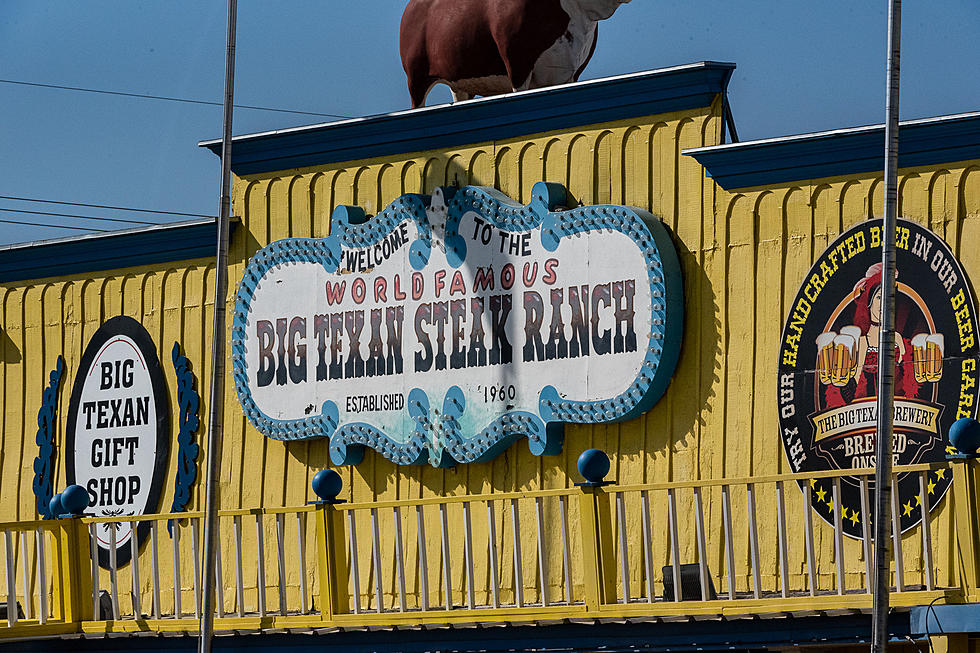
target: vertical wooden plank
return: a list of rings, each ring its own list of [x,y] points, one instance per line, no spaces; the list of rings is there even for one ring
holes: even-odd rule
[[[895,570],[896,592],[900,592],[904,591],[904,561],[902,551],[901,528],[901,515],[899,503],[899,496],[897,488],[897,475],[893,474],[891,481],[891,506],[894,568]]]
[[[870,527],[871,514],[869,496],[869,482],[867,476],[862,476],[860,482],[862,520],[862,544],[865,567],[865,586],[868,594],[872,593],[873,576],[872,565],[872,549]]]
[[[788,573],[788,551],[785,501],[783,481],[778,481],[776,485],[777,497],[777,518],[778,540],[780,575],[780,590],[781,596],[788,597],[789,582]]]
[[[472,610],[475,606],[475,584],[473,558],[472,535],[470,508],[470,502],[467,501],[462,503],[463,513],[464,553],[465,557],[467,594],[467,607]]]
[[[536,497],[535,502],[539,572],[539,577],[541,586],[540,593],[540,599],[543,607],[548,606],[548,573],[546,547],[545,541],[546,533],[544,525],[544,516],[542,506],[542,497]]]
[[[395,555],[399,605],[399,610],[404,613],[407,609],[405,571],[402,532],[402,521],[400,507],[396,505],[393,509],[394,530],[395,538]]]
[[[845,591],[845,582],[844,561],[843,540],[842,513],[840,499],[840,477],[834,477],[832,489],[834,505],[833,507],[834,517],[834,542],[837,595],[843,595]]]
[[[674,488],[667,489],[668,497],[668,514],[672,572],[672,578],[674,590],[674,601],[678,602],[683,600],[683,589],[681,585],[677,515],[676,499]]]
[[[381,575],[382,573],[381,564],[380,539],[377,508],[371,508],[370,512],[372,540],[372,556],[374,568],[375,592],[375,597],[377,610],[378,614],[384,611],[384,601]]]
[[[426,612],[429,609],[428,596],[428,578],[427,559],[424,514],[422,505],[416,505],[416,514],[418,545],[417,543],[419,563],[420,596],[421,609]]]
[[[243,617],[245,612],[244,605],[244,578],[243,565],[242,542],[242,520],[240,515],[233,516],[234,539],[236,562],[236,592],[237,612],[239,617]]]
[[[200,581],[201,577],[200,560],[200,518],[190,519],[191,531],[192,562],[193,568],[193,594],[195,609],[195,618],[201,619],[201,594]]]
[[[288,611],[286,591],[287,587],[286,578],[285,545],[285,513],[276,513],[277,564],[278,580],[279,610],[281,615],[286,615]]]
[[[500,604],[499,597],[498,561],[496,539],[496,532],[493,501],[489,500],[487,504],[488,536],[488,563],[490,575],[491,591],[491,603],[493,608],[499,608]]]
[[[631,593],[628,564],[628,556],[625,511],[623,492],[616,492],[616,517],[619,545],[620,571],[622,590],[622,603],[629,603]]]
[[[174,599],[174,617],[178,619],[182,617],[181,595],[182,591],[179,544],[180,536],[180,523],[176,519],[173,524],[172,534],[172,553],[173,573],[174,585],[173,583]]]
[[[446,503],[439,503],[441,534],[442,560],[442,564],[444,591],[444,602],[447,610],[452,610],[452,594],[450,560],[449,531],[446,508]]]
[[[224,618],[225,614],[224,605],[224,588],[222,564],[223,550],[221,544],[221,538],[220,515],[219,513],[218,523],[218,527],[215,531],[215,586],[214,590],[215,594],[215,604],[217,612],[219,618]]]
[[[514,587],[516,603],[518,607],[524,607],[521,538],[518,504],[516,499],[511,499],[510,503],[512,522],[513,543]]]
[[[356,520],[353,509],[347,511],[349,540],[351,580],[352,584],[354,609],[355,614],[361,613],[361,597],[360,580],[358,560]]]
[[[699,573],[701,588],[701,600],[705,601],[709,600],[709,576],[707,562],[707,552],[701,487],[694,487],[694,498],[696,526],[696,532],[699,567]]]
[[[567,496],[563,495],[559,497],[562,547],[562,558],[566,603],[571,604],[573,600],[573,583],[571,570],[570,551],[570,546],[568,532],[568,513]]]
[[[804,500],[803,504],[804,520],[804,531],[806,554],[809,589],[810,596],[815,596],[816,592],[816,575],[814,549],[811,493],[811,483],[808,481],[804,483]]]
[[[38,612],[39,623],[42,625],[46,624],[48,617],[47,584],[47,562],[44,542],[45,542],[47,531],[39,528],[35,532],[35,537],[37,552],[38,586],[39,593]]]
[[[300,614],[306,614],[308,605],[307,594],[306,541],[304,524],[306,520],[305,517],[306,513],[296,512],[296,519],[297,541],[297,560],[300,583],[299,587],[300,597]]]
[[[130,522],[131,533],[130,542],[132,593],[133,613],[135,619],[140,619],[142,615],[140,574],[137,530],[139,522]]]
[[[933,575],[932,546],[931,541],[930,509],[927,488],[928,476],[928,472],[919,472],[920,513],[922,537],[924,572],[926,589],[930,591],[934,589]]]
[[[17,619],[16,598],[16,570],[14,554],[13,539],[12,534],[10,530],[4,530],[5,554],[6,583],[7,601],[7,612],[8,626],[13,627],[16,623]]]
[[[97,525],[90,522],[89,527],[90,553],[92,581],[93,620],[103,620],[106,616],[101,614],[99,598],[99,570],[97,536]]]
[[[160,620],[162,610],[160,584],[159,551],[158,538],[158,521],[154,520],[151,524],[150,536],[151,538],[151,577],[152,587],[153,617]]]
[[[109,560],[110,594],[112,609],[112,616],[113,620],[119,620],[120,616],[119,609],[118,593],[117,574],[118,567],[117,562],[117,522],[107,522],[110,542],[109,553]]]
[[[735,584],[734,551],[732,519],[732,512],[730,498],[730,489],[728,485],[722,485],[722,507],[724,528],[726,569],[728,580],[728,590],[729,600],[735,600]]]
[[[761,586],[759,556],[756,506],[754,484],[750,483],[746,487],[747,495],[748,519],[751,561],[751,569],[753,581],[753,595],[756,599],[761,598]]]
[[[255,513],[256,539],[256,550],[257,570],[256,581],[258,612],[260,616],[264,617],[267,613],[266,606],[266,587],[265,562],[263,516],[260,510]]]
[[[29,552],[33,550],[27,546],[27,531],[21,531],[20,536],[21,544],[20,548],[21,552],[23,597],[24,601],[23,606],[25,618],[29,620],[33,618],[33,596],[30,590],[30,559]]]
[[[649,493],[646,489],[641,492],[641,515],[642,541],[647,600],[650,604],[654,601],[654,579],[652,533],[650,516],[649,497]]]

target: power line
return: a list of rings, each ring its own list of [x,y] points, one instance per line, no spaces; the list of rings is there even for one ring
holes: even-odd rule
[[[115,91],[32,82],[17,80],[0,79],[0,83],[64,90],[137,98],[213,106],[224,106],[221,102],[208,101],[192,99]],[[247,105],[241,105],[235,104],[234,108],[316,116],[338,118],[351,118],[351,116],[336,114],[293,110]]]
[[[44,227],[84,231],[95,232],[105,232],[109,230],[63,225],[56,225],[32,222],[8,220],[0,219],[0,223],[22,225]]]
[[[140,225],[156,225],[161,223],[121,219],[69,214],[39,211],[11,209],[0,207],[0,211],[24,214],[39,215],[59,217],[64,217],[80,219],[108,222],[116,222]]]
[[[207,218],[215,218],[211,215],[183,212],[156,210],[138,208],[71,202],[12,196],[4,196],[0,195],[0,199],[31,202],[62,205],[115,210],[146,213]]]

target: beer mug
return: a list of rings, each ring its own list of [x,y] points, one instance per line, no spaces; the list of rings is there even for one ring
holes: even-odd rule
[[[913,358],[913,370],[916,381],[920,383],[940,381],[942,375],[942,366],[944,351],[944,338],[942,334],[918,334],[912,338]]]
[[[851,366],[849,374],[853,377],[857,369],[858,362],[857,353],[857,345],[862,337],[862,333],[859,327],[851,325],[853,326],[845,326],[840,329],[840,334],[853,337],[854,345],[853,355],[851,357]]]
[[[824,332],[817,336],[815,341],[817,349],[817,365],[818,377],[821,384],[828,385],[832,384],[831,373],[833,357],[833,341],[837,334],[834,332]]]
[[[841,387],[846,386],[852,377],[856,366],[857,342],[853,336],[848,334],[836,335],[833,341],[833,348],[831,372],[831,381],[834,386]]]

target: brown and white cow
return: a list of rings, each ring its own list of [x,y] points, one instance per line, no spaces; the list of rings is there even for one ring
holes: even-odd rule
[[[462,100],[478,95],[491,95],[576,81],[594,52],[599,21],[610,17],[620,5],[631,0],[410,0],[403,14],[400,31],[400,52],[408,83],[413,108],[423,105],[427,94],[433,85],[443,82],[449,86],[455,99]]]

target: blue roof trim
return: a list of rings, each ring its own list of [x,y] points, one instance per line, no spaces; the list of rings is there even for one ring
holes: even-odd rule
[[[686,109],[709,106],[717,94],[724,92],[736,64],[731,63],[702,62],[693,64],[467,101],[306,127],[234,137],[232,151],[232,171],[239,176],[301,167],[457,146]],[[199,144],[220,156],[221,140],[210,140]]]
[[[684,150],[683,154],[695,158],[712,178],[725,190],[845,175],[883,171],[884,125],[876,125],[834,131]],[[980,112],[900,122],[899,168],[947,163],[980,158]]]
[[[156,264],[215,256],[217,240],[217,221],[213,219],[202,219],[141,228],[0,247],[0,283],[12,282]],[[232,234],[237,222],[232,220]]]

